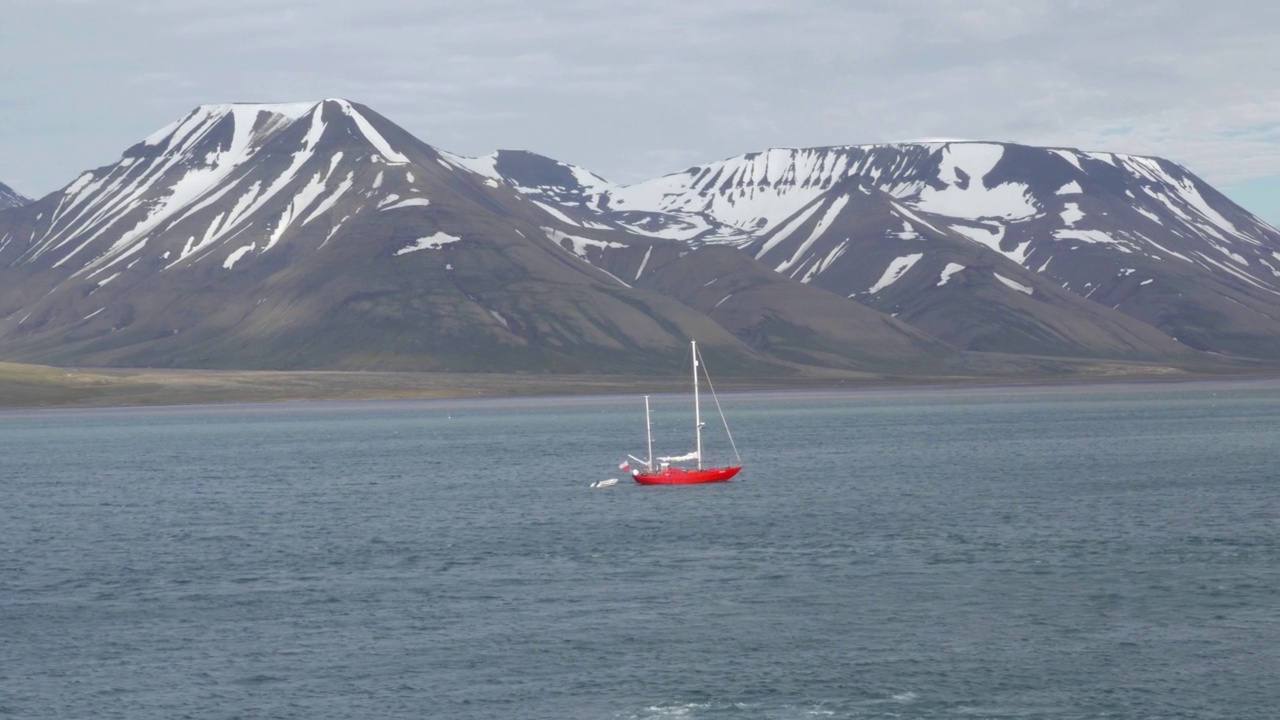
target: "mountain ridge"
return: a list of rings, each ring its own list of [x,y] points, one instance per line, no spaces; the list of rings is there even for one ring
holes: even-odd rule
[[[22,195],[4,183],[0,181],[0,211],[7,208],[20,207],[29,203],[33,200]]]
[[[630,186],[615,186],[592,172],[521,150],[468,159],[430,146],[363,105],[330,98],[316,103],[202,105],[126,150],[119,162],[84,173],[62,190],[0,214],[0,358],[29,362],[170,367],[607,372],[678,368],[684,339],[693,336],[731,372],[800,372],[807,367],[878,373],[942,373],[971,363],[966,352],[1027,356],[1209,364],[1217,358],[1280,360],[1280,235],[1175,163],[1137,156],[980,142],[775,149],[710,163]]]
[[[1200,351],[1280,358],[1280,326],[1276,325],[1280,234],[1177,164],[1144,156],[968,141],[905,146],[875,145],[763,151],[700,166],[632,186],[524,187],[521,192],[579,210],[595,222],[615,222],[655,237],[679,238],[692,244],[723,243],[746,249],[775,270],[890,312],[922,312],[903,305],[902,287],[927,294],[928,287],[895,282],[912,271],[941,279],[946,263],[905,247],[920,237],[950,246],[949,252],[982,247],[1097,304],[1115,309]],[[860,232],[839,235],[804,211],[829,193],[849,194],[851,185],[882,196],[888,208],[873,226],[865,218]],[[866,254],[848,253],[850,242],[877,246],[879,268],[869,268]],[[1211,308],[1223,326],[1195,317],[1195,307]],[[883,284],[876,280],[911,258],[914,264]],[[1228,302],[1248,308],[1244,315],[1229,312]],[[1175,302],[1195,285],[1193,300]],[[896,239],[901,249],[892,258],[888,254]],[[980,349],[955,336],[961,347]]]
[[[603,240],[564,233],[564,215],[462,167],[361,105],[330,99],[316,104],[202,106],[127,150],[119,163],[84,173],[61,192],[42,198],[0,227],[0,261],[7,281],[0,285],[0,334],[4,355],[12,360],[94,365],[292,369],[404,369],[580,372],[600,368],[619,373],[644,368],[676,369],[685,337],[698,336],[709,356],[720,356],[729,370],[793,372],[786,364],[756,352],[710,319],[665,295],[633,286],[584,258],[600,246],[624,247],[635,238],[603,228]]]

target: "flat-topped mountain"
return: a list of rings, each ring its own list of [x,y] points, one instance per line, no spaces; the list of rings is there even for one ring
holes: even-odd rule
[[[1058,355],[1159,355],[1170,351],[1169,339],[1196,350],[1275,359],[1280,351],[1280,232],[1248,213],[1182,167],[1159,158],[982,142],[950,142],[772,150],[733,158],[629,186],[614,186],[587,172],[526,153],[500,152],[471,162],[472,166],[590,223],[621,227],[656,238],[679,239],[692,245],[727,244],[742,250],[789,278],[826,289],[892,315],[961,348]]]

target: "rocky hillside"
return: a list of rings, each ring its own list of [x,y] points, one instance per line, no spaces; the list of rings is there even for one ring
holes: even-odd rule
[[[1280,358],[1280,234],[1178,165],[1154,158],[997,143],[956,143],[774,150],[733,158],[630,186],[615,186],[582,170],[524,153],[503,152],[471,161],[472,167],[590,224],[620,227],[655,238],[677,239],[693,245],[725,244],[741,249],[788,278],[828,290],[894,316],[960,348],[1050,355],[1154,357],[1174,352],[1171,341],[1193,350],[1271,359]]]

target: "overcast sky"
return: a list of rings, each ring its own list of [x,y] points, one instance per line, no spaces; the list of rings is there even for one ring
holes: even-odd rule
[[[1057,0],[883,0],[614,0],[608,3],[543,0],[0,0],[0,181],[33,198],[61,188],[84,170],[116,161],[124,149],[204,103],[305,101],[339,97],[363,103],[435,147],[474,157],[500,148],[532,150],[625,184],[767,147],[858,144],[927,138],[987,139],[1161,156],[1181,163],[1276,225],[1280,221],[1280,5],[1272,0]]]

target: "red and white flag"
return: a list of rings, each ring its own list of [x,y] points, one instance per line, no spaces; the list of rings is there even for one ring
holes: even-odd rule
[[[630,470],[630,466],[627,461],[623,461],[619,466],[619,470],[626,471]]]

